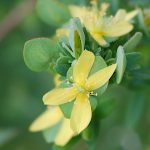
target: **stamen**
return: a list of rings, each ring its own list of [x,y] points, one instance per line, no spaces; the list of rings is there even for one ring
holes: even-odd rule
[[[92,90],[89,94],[92,96],[97,96],[98,94],[93,92]]]

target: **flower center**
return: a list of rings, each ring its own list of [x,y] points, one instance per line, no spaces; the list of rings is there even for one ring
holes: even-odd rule
[[[88,91],[83,87],[77,84],[75,84],[76,87],[79,92],[84,93],[84,92],[88,93]]]
[[[89,95],[90,97],[90,95],[93,96],[97,96],[97,93],[92,92],[94,91],[89,91],[87,90],[83,87],[77,84],[75,84],[75,86],[79,92],[80,93],[85,93]]]

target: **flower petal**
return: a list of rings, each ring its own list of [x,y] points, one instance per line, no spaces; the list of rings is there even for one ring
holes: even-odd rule
[[[102,46],[107,46],[108,45],[107,41],[103,38],[101,34],[97,33],[91,33],[92,37]]]
[[[111,26],[107,26],[104,30],[104,35],[110,37],[116,37],[124,35],[128,33],[133,29],[133,25],[132,25],[126,21],[122,21],[121,19],[121,21],[114,23],[113,22]]]
[[[89,51],[85,50],[84,50],[74,66],[73,71],[73,75],[74,81],[78,84],[82,86],[82,84],[83,86],[87,78],[92,66],[94,62],[95,57],[93,53]]]
[[[112,65],[100,70],[94,74],[89,77],[85,85],[86,89],[90,91],[94,90],[102,86],[106,83],[107,83],[110,78],[114,72],[116,68],[116,64],[114,64]]]
[[[132,11],[128,13],[127,14],[125,18],[126,21],[129,21],[136,16],[139,12],[139,10],[136,10]]]
[[[76,96],[78,92],[77,88],[73,87],[69,87],[71,88],[57,88],[47,93],[43,96],[43,101],[45,105],[59,105],[72,101],[74,99],[75,99]]]
[[[80,93],[77,97],[75,101],[73,109],[71,115],[71,127],[75,133],[79,134],[82,131],[87,127],[90,122],[91,118],[92,115],[90,102],[87,95],[88,94]]]
[[[60,129],[58,134],[55,139],[55,143],[56,145],[63,146],[67,144],[69,140],[73,137],[74,133],[70,126],[70,119],[67,119],[65,118]]]
[[[116,22],[122,20],[124,20],[126,16],[127,13],[126,10],[122,9],[119,9],[116,14],[114,18],[114,19]]]
[[[89,8],[83,6],[81,7],[73,5],[70,5],[69,8],[70,12],[73,17],[77,17],[80,18],[80,19],[83,24],[83,21],[85,17],[87,14],[88,12],[89,14]]]
[[[30,131],[35,132],[43,130],[47,128],[49,128],[53,126],[60,121],[63,116],[62,117],[62,113],[61,110],[57,107],[53,107],[55,108],[50,108],[48,109],[43,113],[33,122],[29,128]]]

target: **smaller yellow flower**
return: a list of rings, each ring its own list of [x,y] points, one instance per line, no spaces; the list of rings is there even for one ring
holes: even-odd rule
[[[144,22],[147,27],[150,27],[150,9],[145,9],[144,12]]]
[[[69,35],[69,30],[66,28],[58,28],[56,31],[56,37],[59,38],[63,36],[64,36],[68,37]]]
[[[73,68],[73,78],[74,82],[71,87],[67,88],[56,88],[53,90],[45,94],[43,98],[44,104],[49,105],[60,105],[75,100],[73,108],[70,119],[71,127],[75,133],[79,133],[87,127],[91,119],[92,114],[91,107],[89,99],[90,93],[97,89],[101,87],[106,83],[107,83],[110,78],[114,72],[116,68],[116,64],[114,64],[98,71],[89,77],[88,76],[91,69],[93,65],[95,58],[94,54],[93,53],[86,50],[84,50],[79,58],[75,64]]]
[[[80,19],[81,21],[84,25],[84,21],[86,17],[89,18],[93,18],[94,16],[96,17],[98,15],[105,15],[107,10],[109,6],[109,4],[107,3],[102,3],[101,7],[98,11],[96,8],[96,5],[97,4],[93,3],[93,7],[78,6],[74,5],[70,5],[69,8],[70,11],[72,16],[75,17],[81,18]]]
[[[52,127],[56,125],[62,121],[61,123],[62,123],[60,128],[55,138],[54,143],[57,145],[63,146],[67,144],[70,139],[74,136],[74,134],[71,128],[70,127],[70,120],[63,117],[63,115],[60,109],[58,108],[60,107],[49,107],[46,111],[39,116],[31,125],[29,129],[32,132],[44,131],[44,130]]]
[[[70,10],[73,17],[79,17],[81,21],[84,25],[93,38],[102,46],[104,46],[108,45],[108,42],[104,39],[107,38],[116,38],[120,36],[124,35],[130,32],[133,28],[133,26],[129,21],[138,14],[138,10],[132,11],[128,13],[123,9],[118,10],[118,11],[115,16],[106,16],[106,11],[108,7],[108,5],[104,4],[106,5],[102,5],[101,9],[99,10],[95,8],[89,7],[84,7],[70,6]]]

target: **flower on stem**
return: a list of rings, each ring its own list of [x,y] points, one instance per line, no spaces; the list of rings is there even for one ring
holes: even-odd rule
[[[104,4],[106,5],[102,5],[101,9],[99,10],[95,7],[84,7],[70,6],[70,10],[73,17],[79,17],[82,23],[83,23],[87,30],[93,38],[94,39],[102,46],[106,46],[109,44],[106,39],[107,38],[116,38],[120,36],[124,35],[128,33],[133,29],[133,25],[130,22],[130,20],[138,14],[138,10],[135,10],[128,13],[123,9],[118,10],[118,11],[115,16],[106,16],[106,11],[108,7],[108,5]]]
[[[44,95],[43,100],[45,105],[60,105],[75,100],[74,103],[73,109],[71,113],[70,124],[71,122],[71,127],[75,133],[79,133],[85,129],[88,125],[91,119],[92,114],[91,107],[89,99],[90,93],[91,93],[95,90],[103,86],[110,79],[116,68],[116,64],[114,64],[98,71],[89,77],[88,76],[94,62],[95,58],[94,54],[93,53],[86,50],[84,50],[81,55],[77,61],[74,65],[73,70],[73,78],[74,82],[71,87],[67,88],[56,88],[52,90]]]
[[[67,144],[70,139],[74,136],[74,132],[73,131],[70,127],[70,120],[63,117],[63,115],[59,107],[49,107],[46,111],[39,116],[31,125],[29,129],[32,132],[44,131],[46,129],[53,127],[62,121],[61,124],[60,128],[55,138],[54,143],[57,145],[63,146]]]

